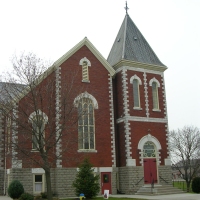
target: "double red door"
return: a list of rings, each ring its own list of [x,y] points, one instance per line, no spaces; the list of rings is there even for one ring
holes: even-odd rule
[[[154,158],[150,158],[152,159],[145,159],[143,160],[144,164],[143,167],[144,165],[144,183],[147,184],[157,183],[157,168],[156,159]]]

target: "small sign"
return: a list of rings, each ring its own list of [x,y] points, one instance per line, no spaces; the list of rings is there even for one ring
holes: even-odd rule
[[[104,190],[104,199],[108,199],[109,197],[109,190]]]

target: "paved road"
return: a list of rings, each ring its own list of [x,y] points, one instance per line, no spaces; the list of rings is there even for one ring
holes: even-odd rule
[[[116,197],[123,197],[138,198],[150,200],[200,200],[200,194],[190,194],[184,193],[182,194],[165,195],[148,196],[140,195],[111,195],[109,196]],[[0,200],[10,200],[12,199],[6,196],[0,196]]]

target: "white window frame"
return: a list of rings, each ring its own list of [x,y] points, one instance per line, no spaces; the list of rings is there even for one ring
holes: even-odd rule
[[[37,174],[33,174],[33,193],[36,194],[40,194],[41,192],[45,192],[45,174],[40,173],[42,174],[38,173]],[[42,185],[42,190],[40,191],[36,191],[36,183],[41,183]],[[35,176],[38,176],[36,175],[42,176],[42,182],[35,182]]]
[[[93,107],[93,125],[94,123],[93,127],[94,125],[93,132],[94,147],[93,149],[89,149],[79,148],[81,146],[78,146],[78,152],[97,152],[95,143],[95,116],[94,109],[98,109],[98,103],[96,99],[90,94],[86,92],[82,93],[74,99],[74,106],[77,107],[78,110],[79,103],[82,101],[83,98],[90,99],[92,103]],[[78,127],[79,129],[79,124]],[[79,130],[78,131],[79,133]]]
[[[90,82],[89,77],[89,72],[88,67],[91,66],[91,62],[85,57],[83,58],[79,61],[79,65],[83,66],[82,67],[82,82],[88,82],[89,83]]]
[[[94,110],[94,106],[92,100],[89,98],[83,98],[79,101],[78,112],[81,110],[81,113],[79,113],[78,129],[79,139],[79,143],[78,141],[79,146],[79,150],[94,150],[95,148],[95,125]],[[93,140],[91,140],[91,135],[92,133]],[[90,113],[90,108],[92,108],[92,110]],[[92,121],[93,123],[91,124],[90,122]],[[86,128],[87,130],[87,131],[85,130]],[[88,146],[88,147],[86,146],[87,144]],[[91,131],[93,132],[90,132]]]
[[[160,84],[158,80],[154,77],[154,78],[150,80],[149,84],[152,88],[152,95],[153,109],[151,110],[156,111],[161,111],[159,108],[159,100],[158,89],[160,86]],[[153,86],[155,83],[155,89]]]
[[[41,127],[43,126],[43,138],[42,138],[44,142],[45,132],[45,126],[48,121],[48,118],[46,114],[40,110],[38,110],[32,113],[31,114],[29,117],[29,122],[32,123],[32,127],[34,123],[35,118],[37,120],[36,118],[38,117],[42,117],[43,119],[43,123]],[[35,147],[34,139],[36,136],[36,134],[35,134],[33,135],[32,136],[32,151],[38,151],[39,149],[39,147],[37,143]],[[36,140],[38,140],[37,137]]]
[[[132,76],[130,79],[130,83],[132,84],[133,88],[133,100],[134,106],[133,109],[138,110],[142,110],[140,100],[140,89],[139,85],[142,85],[142,82],[140,78],[136,75]],[[135,91],[136,89],[137,91],[137,100],[138,106],[135,105],[136,104],[135,93],[134,95]],[[137,80],[137,84],[134,84],[134,80]],[[135,88],[136,87],[138,88]]]

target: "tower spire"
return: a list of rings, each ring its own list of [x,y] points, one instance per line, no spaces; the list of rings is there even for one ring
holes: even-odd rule
[[[126,14],[128,14],[128,9],[129,9],[127,5],[127,0],[126,2],[126,7],[124,7],[126,11]]]

